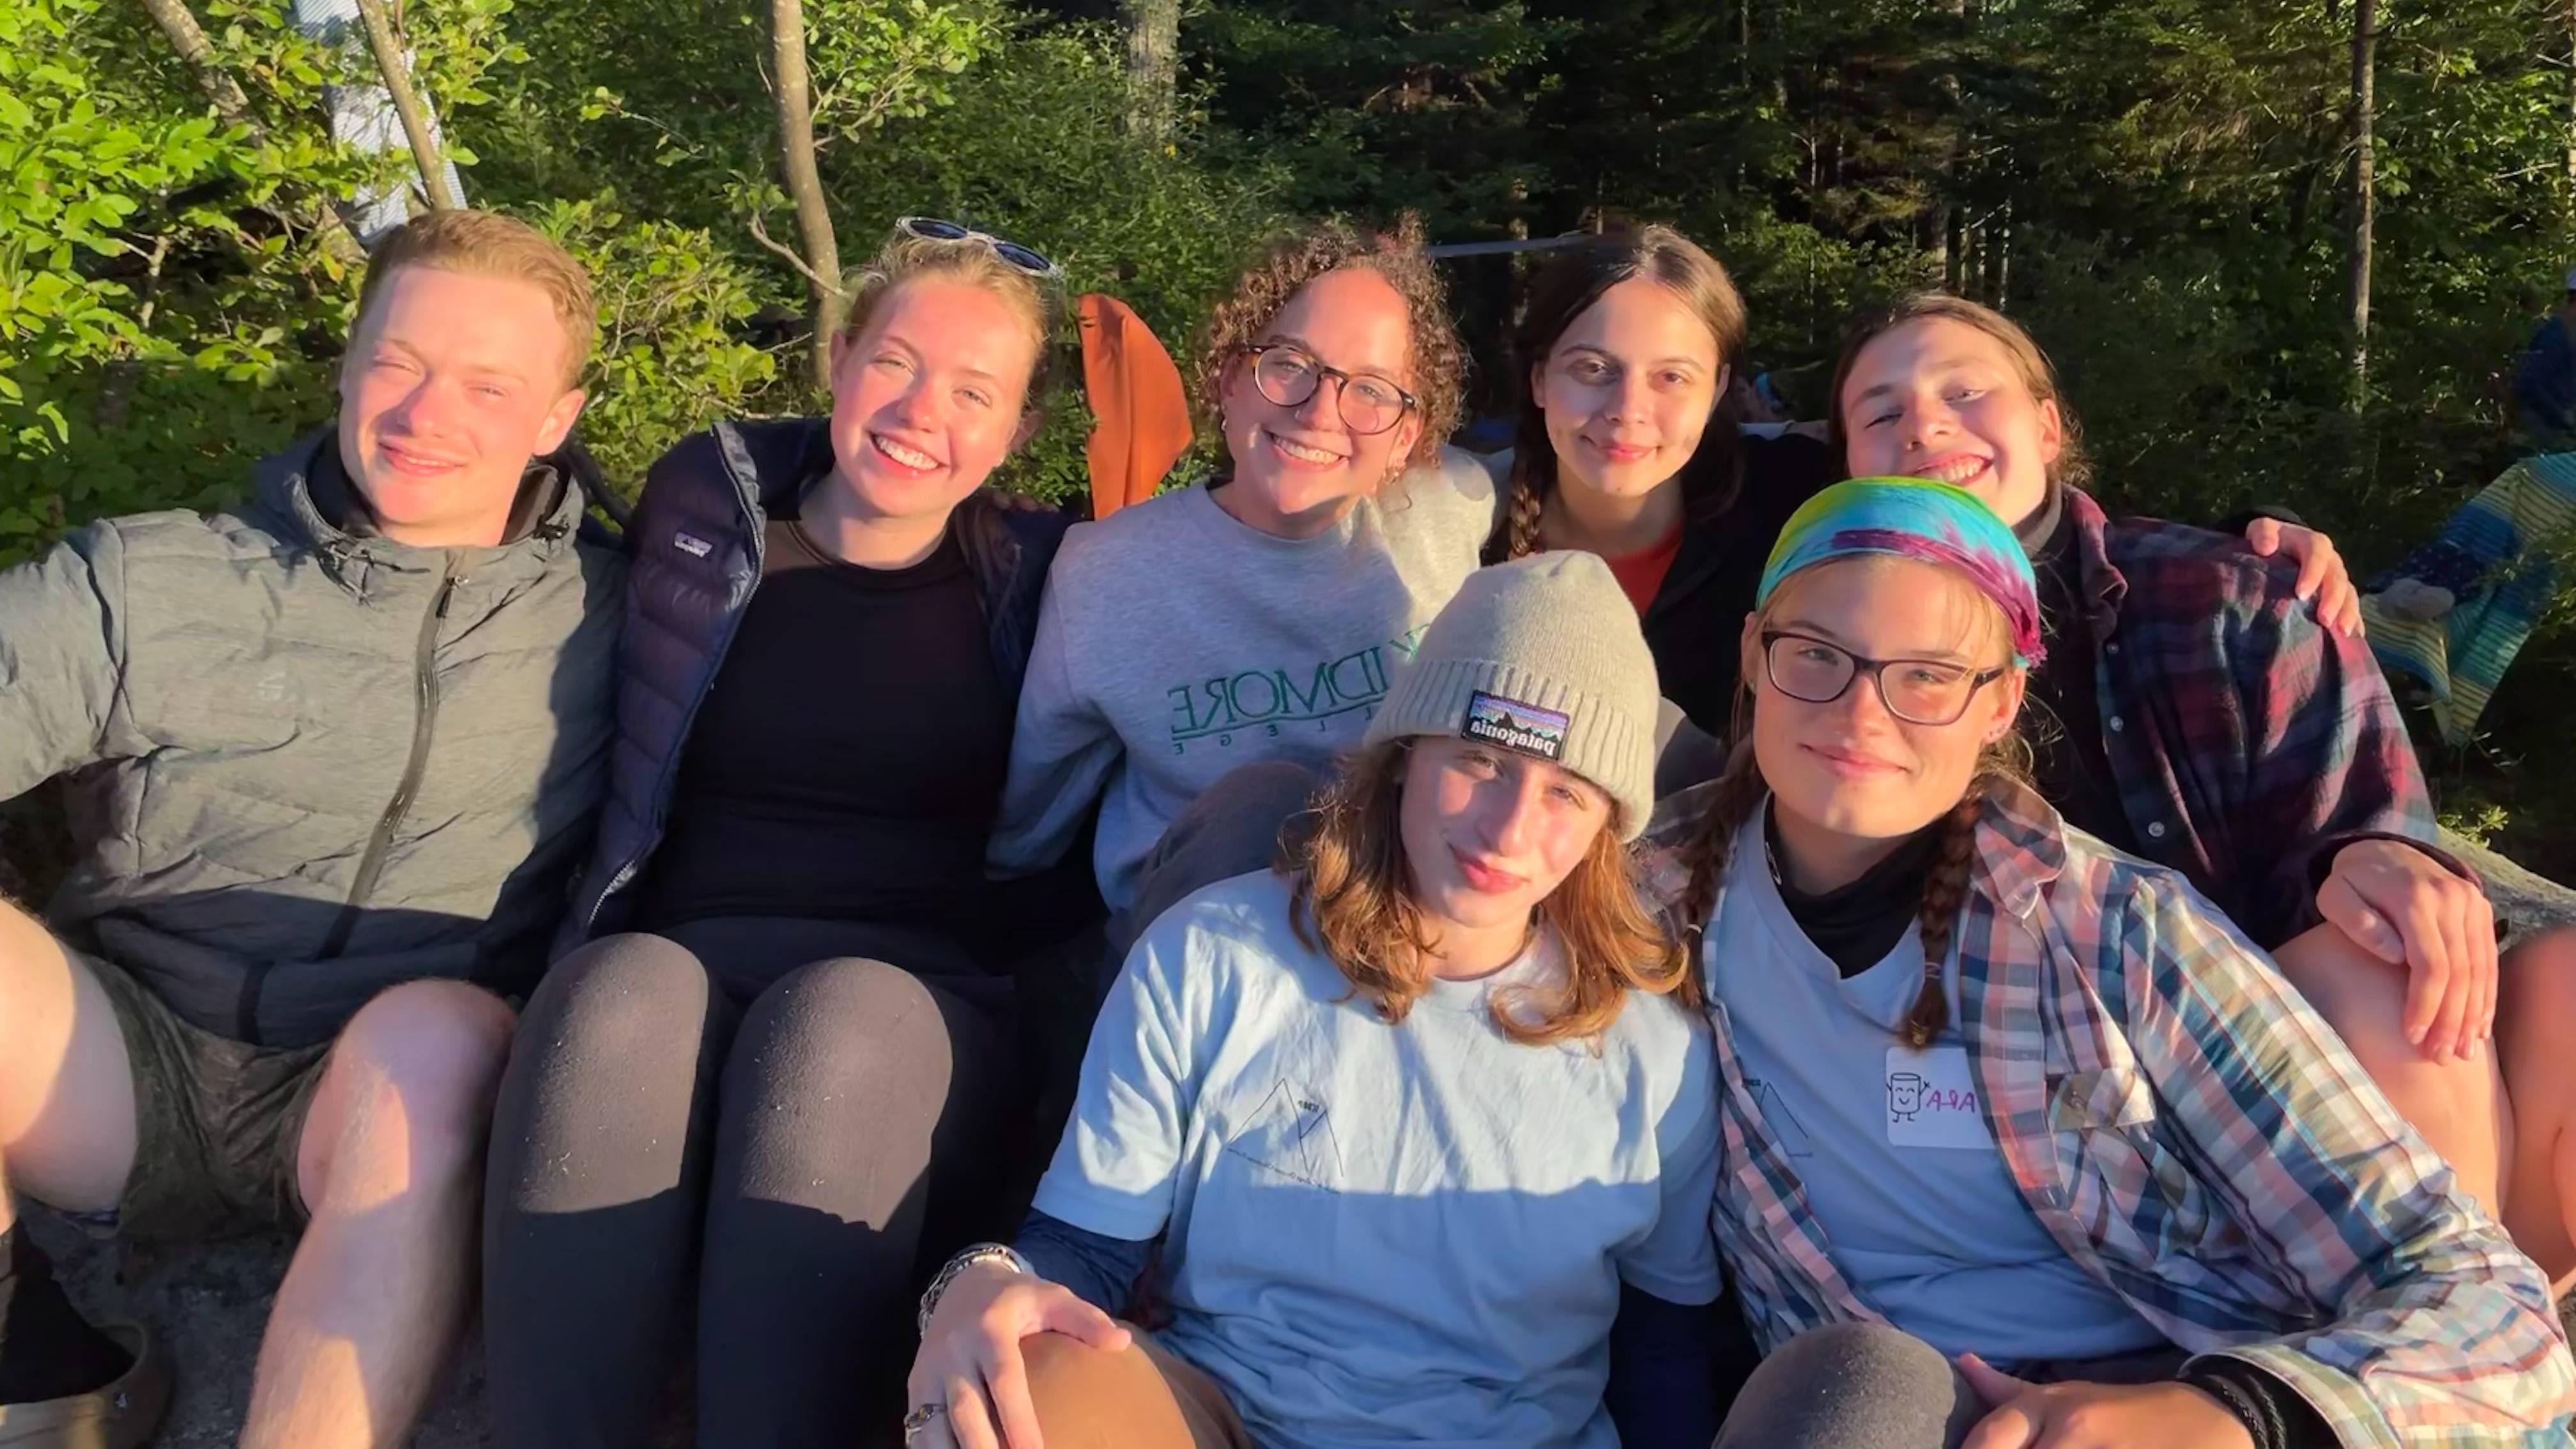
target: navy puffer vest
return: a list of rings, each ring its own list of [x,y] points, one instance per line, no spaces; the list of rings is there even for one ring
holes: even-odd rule
[[[558,952],[621,927],[632,900],[627,893],[660,841],[691,722],[716,678],[736,628],[762,576],[764,531],[771,511],[792,502],[806,482],[832,463],[827,418],[720,423],[683,441],[651,467],[628,533],[632,563],[620,649],[616,731],[610,787],[591,861],[557,944]],[[979,493],[960,504],[952,521],[978,587],[995,669],[1014,703],[1026,672],[1047,568],[1072,518],[1060,513],[1007,510]]]

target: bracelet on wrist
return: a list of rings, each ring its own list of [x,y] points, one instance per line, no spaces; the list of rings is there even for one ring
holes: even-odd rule
[[[2228,1373],[2206,1369],[2186,1370],[2178,1381],[2216,1400],[2240,1421],[2256,1449],[2273,1449],[2284,1441],[2284,1429],[2265,1402]]]
[[[1035,1269],[1025,1257],[1009,1246],[997,1243],[983,1243],[968,1247],[954,1256],[940,1269],[922,1295],[917,1316],[917,1332],[926,1338],[928,1324],[940,1299],[957,1278],[969,1269],[984,1263],[999,1264],[1018,1274],[1035,1277]]]

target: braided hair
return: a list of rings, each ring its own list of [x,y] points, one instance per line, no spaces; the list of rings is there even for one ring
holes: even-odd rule
[[[1733,364],[1743,351],[1747,308],[1721,263],[1674,228],[1655,223],[1628,234],[1595,238],[1561,252],[1532,276],[1514,347],[1518,404],[1508,505],[1482,560],[1489,564],[1536,553],[1546,503],[1557,482],[1557,461],[1530,380],[1531,371],[1546,364],[1563,333],[1613,286],[1643,276],[1667,288],[1709,328],[1720,364]],[[1720,514],[1734,502],[1740,468],[1738,425],[1723,390],[1697,450],[1682,474],[1686,510],[1700,520]]]
[[[1926,876],[1917,916],[1924,956],[1921,990],[1899,1033],[1903,1043],[1918,1050],[1928,1046],[1948,1025],[1948,1008],[1942,973],[1969,893],[1976,856],[1975,833],[1989,792],[2020,777],[2018,738],[2008,734],[2004,740],[1988,747],[1965,794],[1936,824],[1941,833]],[[1682,861],[1689,875],[1680,903],[1680,926],[1704,934],[1739,834],[1769,793],[1748,738],[1735,749],[1697,828],[1682,847]]]
[[[1970,892],[1976,858],[1976,832],[1987,799],[1999,791],[2029,782],[2031,750],[2019,730],[2010,726],[1981,749],[1973,774],[1961,797],[1932,827],[1941,832],[1926,874],[1917,914],[1924,957],[1922,983],[1915,1002],[1901,1028],[1900,1039],[1913,1049],[1925,1049],[1950,1023],[1942,973]],[[1687,877],[1677,904],[1676,934],[1705,933],[1738,836],[1770,793],[1753,748],[1752,712],[1757,680],[1767,676],[1759,664],[1749,660],[1739,687],[1730,735],[1738,741],[1696,827],[1678,852]],[[1764,607],[1765,618],[1779,608],[1788,591],[1782,589]]]

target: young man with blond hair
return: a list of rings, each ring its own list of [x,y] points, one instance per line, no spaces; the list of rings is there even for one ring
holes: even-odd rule
[[[303,1230],[267,1327],[242,1443],[254,1449],[392,1445],[406,1436],[468,1309],[487,1117],[514,1021],[501,995],[535,975],[603,786],[622,563],[612,543],[582,534],[582,489],[540,458],[561,448],[579,412],[594,311],[578,262],[521,222],[454,210],[415,219],[376,250],[340,372],[338,420],[257,466],[253,499],[223,514],[168,512],[102,520],[0,577],[0,799],[68,775],[79,856],[42,921],[0,900],[0,1441],[10,1445],[139,1444],[167,1401],[167,1369],[138,1329],[97,1330],[77,1318],[14,1216],[11,1191],[140,1238],[197,1238],[274,1225]]]

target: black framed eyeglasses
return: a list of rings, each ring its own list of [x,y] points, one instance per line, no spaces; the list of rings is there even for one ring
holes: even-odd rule
[[[1759,636],[1764,647],[1766,672],[1772,685],[1790,698],[1821,705],[1839,700],[1863,672],[1870,674],[1884,707],[1900,721],[1927,726],[1947,726],[1962,717],[1977,692],[2007,672],[2004,667],[1977,670],[1949,661],[1917,659],[1880,660],[1861,656],[1823,639],[1791,631],[1765,630]]]
[[[1330,367],[1299,346],[1283,344],[1246,344],[1239,351],[1250,359],[1252,378],[1257,391],[1269,402],[1282,407],[1300,407],[1310,400],[1328,378],[1337,386],[1336,407],[1342,422],[1355,435],[1373,435],[1390,430],[1420,404],[1415,394],[1377,373],[1353,373]]]
[[[896,226],[903,233],[918,239],[946,242],[979,242],[988,246],[1006,263],[1033,276],[1054,278],[1060,275],[1060,269],[1043,255],[1024,245],[945,219],[905,216],[897,219]]]

